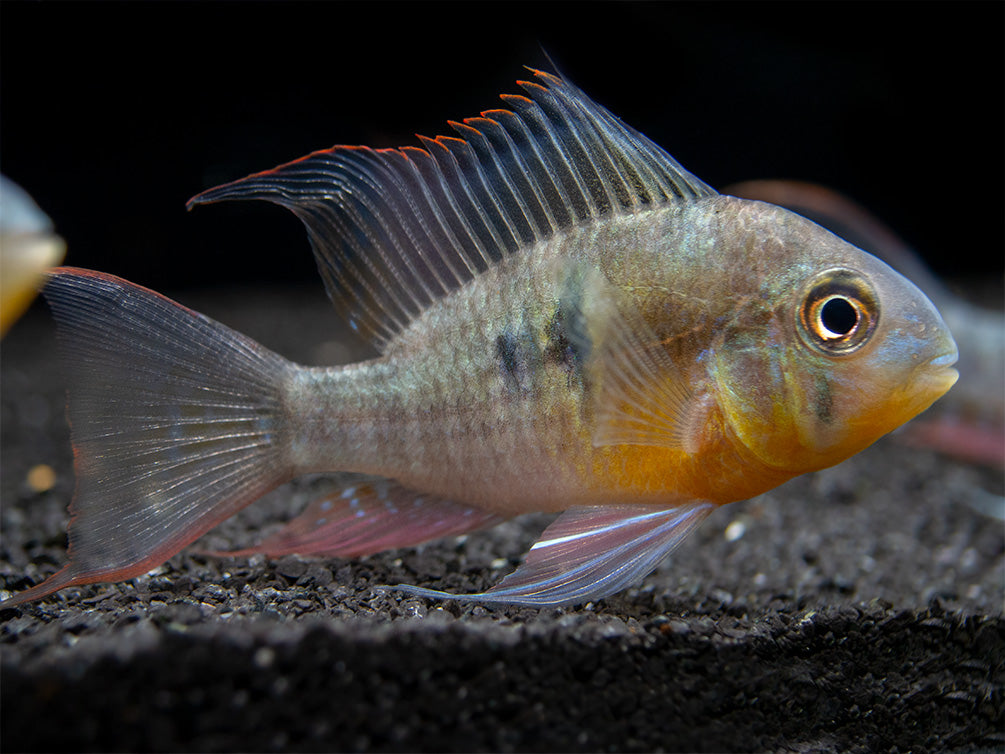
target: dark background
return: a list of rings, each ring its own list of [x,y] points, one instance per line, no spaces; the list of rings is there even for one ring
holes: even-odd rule
[[[694,173],[716,187],[751,178],[786,177],[820,182],[845,192],[875,211],[948,277],[1001,276],[1003,253],[1003,94],[1003,3],[698,3],[429,4],[29,3],[4,0],[0,13],[0,168],[34,196],[69,243],[69,264],[106,270],[158,289],[268,281],[314,281],[316,276],[304,233],[292,215],[266,204],[216,205],[185,213],[184,202],[200,190],[337,143],[415,144],[413,133],[444,133],[447,121],[499,106],[498,92],[513,92],[523,64],[548,67],[544,47],[566,75],[604,105],[662,145]]]
[[[889,439],[835,468],[802,477],[751,502],[722,508],[642,585],[590,606],[564,610],[502,609],[404,598],[377,585],[411,583],[463,592],[483,591],[517,563],[544,525],[539,517],[514,521],[478,535],[352,560],[218,559],[191,548],[139,580],[76,589],[0,614],[0,749],[7,751],[1000,751],[1005,745],[1005,622],[1002,618],[1002,528],[986,511],[1003,495],[1001,470],[963,462]],[[333,334],[304,233],[293,216],[268,204],[212,205],[187,214],[183,203],[199,190],[339,142],[394,146],[443,130],[445,122],[495,107],[526,64],[546,66],[542,45],[569,77],[716,187],[751,178],[788,177],[821,182],[851,194],[898,230],[945,276],[1001,280],[1003,243],[1003,3],[686,4],[61,4],[0,1],[0,168],[34,195],[69,242],[69,263],[103,269],[170,293],[186,287],[182,301],[308,364]],[[47,312],[27,315],[3,341],[0,586],[18,592],[65,562],[66,507],[73,485],[64,392]],[[211,550],[247,546],[317,494],[308,482],[279,489],[218,528],[206,540]],[[39,462],[56,470],[56,487],[39,494],[23,480]]]

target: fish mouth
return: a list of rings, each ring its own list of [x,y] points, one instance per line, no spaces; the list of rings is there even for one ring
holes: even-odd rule
[[[942,355],[929,360],[928,365],[938,367],[951,367],[958,361],[958,350],[954,345],[953,349]]]
[[[931,391],[940,395],[946,392],[955,384],[959,377],[959,372],[954,367],[958,359],[958,349],[954,342],[952,349],[930,360],[920,367],[918,371],[918,379]]]

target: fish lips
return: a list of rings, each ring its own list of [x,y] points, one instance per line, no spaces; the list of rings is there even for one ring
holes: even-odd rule
[[[940,396],[949,390],[957,381],[959,377],[959,371],[953,367],[958,362],[959,353],[956,345],[953,341],[951,350],[926,362],[916,370],[916,380],[927,389],[933,392],[937,392]]]

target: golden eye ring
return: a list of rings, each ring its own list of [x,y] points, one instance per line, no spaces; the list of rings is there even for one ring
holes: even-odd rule
[[[799,311],[797,326],[802,340],[816,350],[832,355],[844,355],[854,352],[867,342],[878,324],[880,311],[878,299],[872,286],[862,274],[848,269],[836,268],[827,270],[814,278],[807,287]]]

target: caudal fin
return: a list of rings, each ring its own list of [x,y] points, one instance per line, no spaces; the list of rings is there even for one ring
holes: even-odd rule
[[[71,380],[68,404],[75,460],[76,490],[70,509],[68,565],[43,583],[0,603],[3,608],[45,596],[70,585],[124,580],[146,572],[290,476],[281,385],[292,364],[244,336],[154,292],[107,274],[63,267],[53,272],[43,291],[57,321],[60,346]]]

